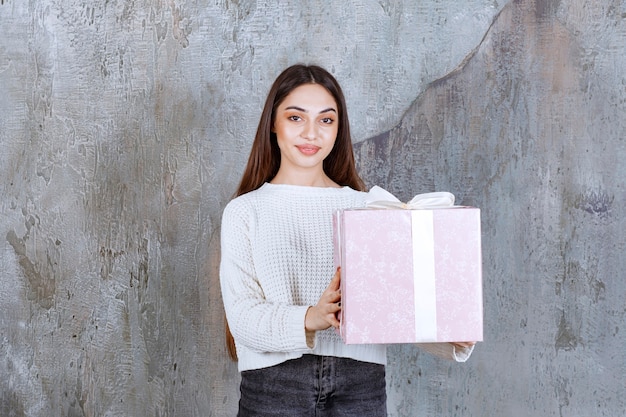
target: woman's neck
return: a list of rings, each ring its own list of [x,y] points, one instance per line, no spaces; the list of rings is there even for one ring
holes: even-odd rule
[[[286,175],[279,170],[278,174],[269,182],[273,184],[297,185],[301,186],[320,187],[329,188],[329,187],[336,188],[341,187],[331,179],[324,173],[313,175],[306,173],[296,173],[292,172],[288,175]]]

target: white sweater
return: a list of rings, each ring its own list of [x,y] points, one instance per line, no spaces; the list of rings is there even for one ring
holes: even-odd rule
[[[333,328],[316,332],[312,348],[308,347],[304,322],[308,307],[316,304],[334,274],[332,215],[337,209],[364,207],[366,194],[349,188],[327,188],[272,184],[266,183],[260,188],[232,200],[225,209],[222,217],[220,280],[224,305],[229,325],[236,343],[239,371],[269,367],[308,353],[341,357],[382,364],[386,363],[386,345],[345,345]],[[443,357],[450,357],[454,352],[432,351],[439,344],[434,344],[426,349]]]
[[[304,322],[308,307],[316,304],[334,274],[332,215],[335,210],[363,206],[366,194],[349,188],[326,188],[271,184],[267,183],[258,189],[232,200],[225,209],[222,217],[220,279],[227,318],[236,343],[240,371],[267,367],[301,356],[306,353],[344,357],[382,364],[386,362],[385,345],[345,345],[333,328],[317,332],[312,350],[307,344]]]

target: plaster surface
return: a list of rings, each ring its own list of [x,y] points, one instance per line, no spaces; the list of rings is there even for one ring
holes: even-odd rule
[[[217,276],[221,211],[237,186],[269,84],[286,65],[315,61],[335,73],[347,96],[359,168],[369,185],[382,185],[404,200],[421,191],[453,191],[458,202],[482,208],[486,339],[466,364],[450,364],[409,346],[391,346],[387,376],[389,416],[614,416],[623,413],[626,365],[623,359],[626,284],[624,280],[626,144],[626,5],[620,1],[401,1],[291,2],[171,0],[148,1],[0,0],[0,139],[0,416],[234,416],[239,376],[224,352],[222,309]]]

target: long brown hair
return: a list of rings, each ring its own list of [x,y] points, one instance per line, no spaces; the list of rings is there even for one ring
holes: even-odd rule
[[[238,196],[257,189],[276,175],[280,166],[281,156],[277,141],[276,134],[272,131],[276,110],[285,98],[296,88],[305,84],[317,84],[325,88],[333,97],[338,107],[338,119],[339,123],[337,136],[333,149],[323,162],[323,169],[327,176],[341,186],[348,186],[356,190],[365,191],[365,186],[357,172],[354,157],[348,115],[344,95],[338,82],[327,70],[315,65],[296,64],[284,70],[275,80],[268,94],[261,116],[248,161],[235,196]],[[234,338],[225,319],[226,342],[228,353],[233,360],[237,360]]]

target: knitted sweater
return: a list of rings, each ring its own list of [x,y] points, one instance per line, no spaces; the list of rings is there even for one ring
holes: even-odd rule
[[[267,183],[258,189],[234,199],[225,208],[222,219],[220,279],[224,304],[229,325],[236,343],[240,371],[268,367],[307,353],[343,357],[369,362],[386,364],[385,345],[345,345],[333,328],[316,332],[312,347],[308,345],[305,329],[305,315],[308,307],[316,304],[334,274],[332,215],[338,209],[364,206],[366,194],[349,188],[324,188],[274,184]]]
[[[320,188],[266,183],[258,189],[236,198],[226,206],[222,217],[220,280],[223,300],[230,329],[235,339],[240,371],[269,367],[301,356],[306,353],[350,358],[362,361],[382,364],[386,364],[386,345],[345,345],[334,328],[316,332],[313,342],[307,340],[304,322],[307,309],[316,303],[334,275],[332,214],[338,209],[363,207],[367,194],[348,188]],[[465,363],[474,347],[457,349],[447,343],[416,344],[424,350],[439,357]]]

